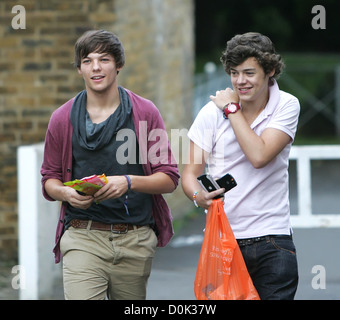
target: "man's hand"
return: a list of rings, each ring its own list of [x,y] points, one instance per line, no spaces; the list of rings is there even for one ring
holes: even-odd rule
[[[70,187],[64,185],[60,180],[56,179],[48,179],[45,184],[45,189],[49,196],[57,201],[67,202],[73,207],[86,210],[90,207],[93,201],[93,196],[85,196],[81,195],[74,189]]]
[[[225,192],[225,188],[221,188],[211,192],[207,192],[204,190],[200,190],[197,194],[195,199],[198,206],[205,209],[208,209],[212,202],[214,197]]]
[[[85,195],[81,195],[75,190],[69,187],[64,187],[64,197],[66,200],[72,207],[85,210],[89,208],[94,200],[93,196]]]
[[[239,101],[239,97],[235,91],[234,92],[231,88],[227,88],[224,90],[216,91],[216,96],[211,95],[210,98],[217,106],[217,107],[223,111],[224,107],[229,103],[238,103]]]
[[[125,177],[123,176],[108,176],[107,179],[108,179],[108,183],[96,192],[93,197],[94,197],[94,201],[99,202],[110,199],[118,198],[125,194],[127,192],[128,188],[128,183]]]

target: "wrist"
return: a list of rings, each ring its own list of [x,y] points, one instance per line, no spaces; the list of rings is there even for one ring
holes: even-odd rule
[[[228,119],[228,115],[231,114],[235,113],[242,108],[238,105],[240,104],[235,102],[231,102],[227,104],[226,104],[223,110],[223,115],[225,119]]]
[[[240,104],[237,102],[228,102],[222,107],[222,111],[223,111],[229,106],[227,105],[234,104]]]
[[[125,179],[126,178],[128,185],[128,190],[132,189],[131,188],[131,179],[129,175],[124,175]]]
[[[192,197],[193,199],[194,204],[197,208],[201,208],[200,207],[197,203],[196,198],[197,200],[197,196],[199,192],[200,191],[195,191]]]
[[[60,187],[59,191],[57,191],[58,196],[52,197],[56,199],[55,200],[63,202],[68,202],[69,204],[72,197],[72,193],[74,196],[74,192],[78,193],[77,191],[67,186],[63,186],[65,187]]]

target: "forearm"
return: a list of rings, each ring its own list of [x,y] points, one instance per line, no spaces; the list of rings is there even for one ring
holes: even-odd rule
[[[193,196],[195,192],[199,192],[203,189],[202,188],[198,182],[196,177],[203,173],[203,171],[199,174],[195,174],[186,167],[183,171],[182,178],[182,188],[185,194],[191,201],[193,200]]]
[[[268,128],[263,131],[260,136],[253,131],[244,117],[241,111],[237,112],[237,113],[229,115],[229,119],[238,142],[242,150],[254,168],[258,169],[264,167],[278,155],[283,150],[285,146],[291,142],[291,137],[283,131],[272,128]]]
[[[67,201],[65,194],[66,188],[69,188],[65,186],[64,186],[62,182],[60,180],[56,179],[48,179],[45,183],[44,187],[48,195],[52,198],[57,201]]]
[[[250,127],[248,123],[244,117],[241,110],[234,114],[230,114],[228,118],[232,126],[234,133],[239,144],[242,150],[248,159],[255,168],[259,168],[264,166],[267,162],[269,160],[266,154],[265,149],[265,144],[262,138],[255,133]]]
[[[161,194],[174,192],[173,191],[177,188],[172,180],[167,174],[160,172],[148,176],[130,175],[129,176],[131,180],[131,190],[144,193],[151,194]]]
[[[198,182],[197,177],[203,174],[205,170],[206,162],[207,157],[208,158],[209,154],[199,147],[192,141],[190,139],[190,147],[189,147],[187,163],[184,168],[182,174],[182,188],[186,196],[191,200],[193,200],[193,194],[198,191],[202,190],[202,188]]]
[[[208,156],[208,154],[197,146],[190,140],[189,163],[185,167],[182,174],[182,188],[185,194],[191,201],[195,200],[197,206],[207,209],[212,202],[213,198],[224,191],[223,189],[219,189],[215,191],[209,193],[205,191],[197,181],[197,177],[204,173],[206,164],[205,160]]]

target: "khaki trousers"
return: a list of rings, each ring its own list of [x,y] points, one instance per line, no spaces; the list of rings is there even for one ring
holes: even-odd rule
[[[146,298],[146,288],[157,243],[157,239],[153,230],[147,226],[128,231],[126,234],[115,234],[110,231],[105,231],[89,230],[90,224],[87,229],[77,229],[70,227],[64,234],[61,240],[61,251],[63,255],[63,278],[65,299],[69,300],[86,300],[91,299],[98,300],[102,299],[125,300],[142,300]]]

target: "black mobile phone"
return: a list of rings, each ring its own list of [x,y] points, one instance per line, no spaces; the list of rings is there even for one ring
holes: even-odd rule
[[[232,175],[228,174],[227,174],[220,178],[216,180],[215,180],[209,175],[205,174],[200,176],[197,179],[200,184],[207,192],[211,192],[216,190],[220,188],[225,188],[225,192],[229,191],[230,190],[236,186],[237,184],[235,180]],[[223,197],[223,194],[221,194],[217,196],[213,199],[217,199]]]
[[[211,192],[216,190],[220,187],[217,184],[210,175],[204,174],[196,178],[202,187],[204,189],[208,192]]]
[[[216,182],[221,188],[225,188],[226,192],[230,190],[236,186],[237,184],[233,176],[228,173],[227,174],[220,178],[216,180]]]
[[[200,184],[205,191],[210,192],[214,191],[220,188],[220,187],[217,183],[210,175],[204,174],[198,177],[197,178],[197,179]],[[223,197],[223,194],[217,196],[213,198],[216,199]]]

